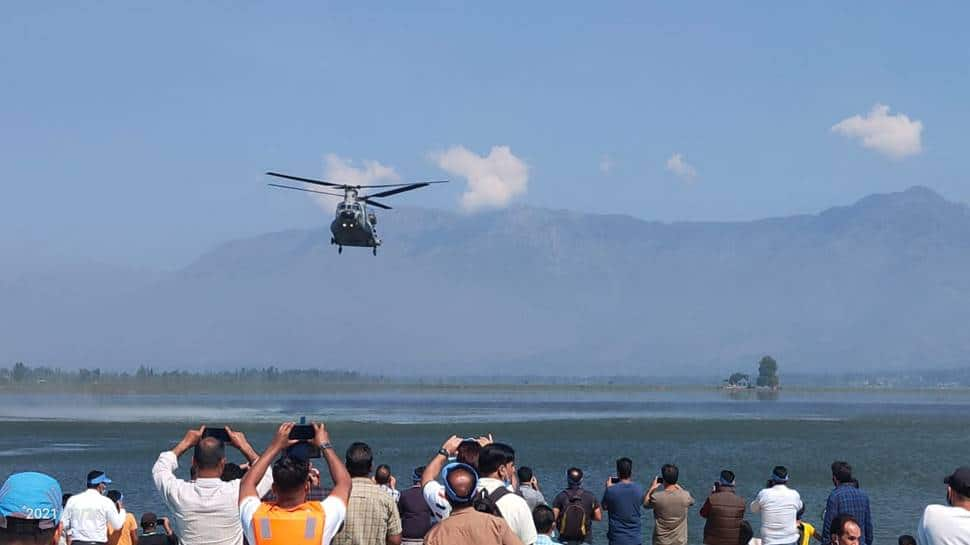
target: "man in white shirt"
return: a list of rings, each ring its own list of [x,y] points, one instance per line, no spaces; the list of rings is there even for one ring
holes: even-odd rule
[[[284,455],[271,465],[275,483],[272,487],[276,500],[271,503],[261,502],[256,484],[267,471],[273,458],[298,441],[289,439],[294,423],[284,423],[279,428],[273,440],[241,482],[239,497],[240,524],[250,545],[329,545],[345,520],[352,484],[350,473],[334,451],[328,432],[323,424],[313,424],[315,433],[310,445],[320,450],[327,463],[334,487],[323,502],[307,501],[313,477],[307,460]]]
[[[946,493],[947,505],[927,505],[917,530],[917,540],[920,545],[970,545],[970,467],[963,466],[957,469],[949,476],[944,479],[947,489]]]
[[[239,523],[238,500],[241,480],[222,481],[221,477],[226,461],[224,443],[215,437],[203,437],[205,425],[198,429],[190,429],[173,449],[160,454],[152,470],[154,482],[176,523],[181,541],[184,545],[243,545],[243,533]],[[251,464],[257,461],[258,455],[248,442],[244,434],[226,427],[231,445],[238,449]],[[188,482],[177,478],[174,473],[178,466],[178,458],[192,447],[194,450],[192,465],[197,478]],[[261,494],[267,493],[272,485],[272,476],[268,476],[257,486]]]
[[[789,475],[788,470],[782,466],[776,466],[773,470],[766,489],[761,490],[750,506],[752,513],[761,513],[762,526],[761,531],[763,545],[793,545],[799,542],[799,534],[797,526],[797,513],[804,506],[798,492],[788,487]]]
[[[108,524],[115,528],[122,528],[128,513],[123,509],[118,509],[110,499],[104,496],[107,485],[113,482],[103,471],[93,470],[87,476],[87,489],[83,493],[72,495],[64,507],[62,522],[62,527],[70,538],[70,542],[74,545],[82,545],[105,544],[108,540]]]

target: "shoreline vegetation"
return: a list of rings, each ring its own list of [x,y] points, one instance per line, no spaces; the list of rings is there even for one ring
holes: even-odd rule
[[[516,376],[444,376],[410,377],[367,374],[346,370],[310,369],[282,369],[275,367],[193,371],[179,370],[158,370],[143,365],[133,371],[92,369],[67,370],[42,366],[34,367],[19,363],[0,370],[0,395],[37,394],[156,395],[231,394],[302,394],[389,391],[486,392],[498,389],[507,392],[638,392],[719,391],[732,398],[739,399],[776,397],[781,393],[776,389],[746,388],[725,388],[725,381],[638,376],[572,377]],[[964,381],[943,381],[937,378],[916,384],[912,381],[858,381],[820,375],[815,377],[803,376],[794,381],[786,381],[784,393],[837,392],[921,392],[932,391],[970,393],[970,386]],[[955,374],[966,377],[968,370],[933,373],[947,378]]]

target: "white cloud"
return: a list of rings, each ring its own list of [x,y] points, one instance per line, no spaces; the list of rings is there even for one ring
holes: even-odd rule
[[[614,166],[614,163],[612,159],[609,155],[604,155],[601,159],[599,165],[599,169],[601,173],[605,174],[609,174]]]
[[[367,185],[381,181],[398,182],[400,177],[394,169],[373,160],[364,160],[360,162],[360,166],[355,166],[354,161],[331,153],[325,156],[324,180],[335,183],[353,185]],[[313,194],[316,200],[325,208],[329,210],[342,199],[338,197],[319,194]],[[328,191],[326,187],[314,187],[315,190]],[[340,194],[340,190],[334,189],[331,190]]]
[[[487,156],[480,156],[462,146],[454,146],[446,151],[431,154],[432,160],[442,169],[454,175],[461,176],[467,179],[467,189],[461,197],[461,207],[466,211],[471,212],[487,208],[502,208],[507,206],[513,198],[525,193],[527,189],[528,175],[528,165],[513,154],[508,146],[493,146]]]
[[[697,172],[696,168],[685,160],[682,154],[678,153],[674,153],[666,162],[666,169],[679,177],[686,182],[692,182],[697,176]]]
[[[922,151],[921,140],[923,125],[919,120],[912,120],[904,114],[889,115],[890,106],[875,104],[867,116],[856,115],[843,120],[832,127],[831,131],[836,132],[848,137],[860,140],[863,146],[881,153],[895,159],[899,159],[918,154]]]

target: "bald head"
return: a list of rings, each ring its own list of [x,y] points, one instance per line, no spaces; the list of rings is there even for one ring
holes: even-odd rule
[[[854,518],[848,515],[842,515],[837,517],[832,521],[831,532],[832,545],[860,545],[862,532],[859,524]]]
[[[455,468],[448,473],[447,480],[449,486],[457,496],[465,498],[471,497],[475,490],[477,482],[476,476],[470,471],[464,468]]]
[[[221,475],[225,459],[225,448],[223,442],[214,437],[207,437],[200,440],[195,447],[193,457],[194,463],[200,473],[200,476],[208,476],[201,473],[205,472],[208,473],[215,472],[216,477],[222,476]]]

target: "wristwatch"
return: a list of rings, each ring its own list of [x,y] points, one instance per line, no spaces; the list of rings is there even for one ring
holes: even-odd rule
[[[333,449],[333,447],[332,443],[328,442],[321,444],[319,448],[320,448],[321,452],[324,450],[329,449]]]
[[[437,454],[440,455],[444,456],[446,458],[450,458],[450,453],[443,447],[438,450]]]

